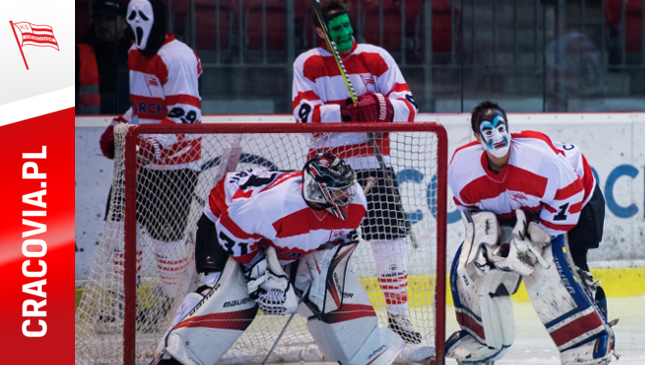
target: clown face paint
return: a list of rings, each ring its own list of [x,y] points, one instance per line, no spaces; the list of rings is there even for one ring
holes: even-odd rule
[[[506,122],[503,116],[496,112],[492,113],[486,112],[483,117],[484,120],[480,122],[479,128],[480,130],[480,141],[483,147],[494,156],[498,158],[504,157],[509,150],[510,146],[511,137],[508,131]]]
[[[351,50],[353,43],[353,30],[351,26],[348,14],[345,13],[335,17],[328,22],[328,26],[330,34],[329,35],[332,41],[336,43],[337,49],[340,52],[345,52]]]

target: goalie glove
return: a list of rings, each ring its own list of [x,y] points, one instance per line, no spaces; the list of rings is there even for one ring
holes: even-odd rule
[[[282,268],[277,258],[277,255],[273,246],[271,246],[265,251],[267,264],[266,277],[264,282],[260,284],[259,297],[255,300],[259,305],[260,310],[265,314],[270,315],[284,315],[296,312],[298,305],[298,299],[291,284],[287,275]]]
[[[115,153],[114,128],[115,125],[122,123],[128,123],[128,120],[126,119],[127,115],[119,116],[114,118],[110,124],[103,133],[100,138],[99,142],[101,151],[106,158],[110,159],[114,159]]]
[[[509,243],[505,243],[490,252],[489,258],[498,269],[505,271],[512,271],[524,276],[531,275],[535,269],[535,265],[539,261],[541,265],[547,268],[549,267],[548,263],[542,257],[542,251],[548,236],[548,242],[550,242],[550,235],[535,223],[529,226],[526,221],[526,216],[522,210],[518,209],[516,211],[517,222],[512,231]],[[536,237],[536,243],[532,242],[530,234],[532,231]]]
[[[257,299],[261,293],[260,285],[266,281],[267,259],[262,250],[258,250],[258,255],[251,264],[247,265],[243,265],[243,271],[246,279],[247,285],[248,294],[252,299],[257,300]]]
[[[350,101],[345,107],[341,109],[342,122],[391,122],[393,119],[393,107],[391,101],[386,97],[379,93],[369,92],[360,96],[355,104],[351,104],[351,99],[347,99]]]
[[[144,164],[158,162],[161,158],[161,146],[158,141],[152,138],[140,138],[137,147],[137,160],[140,164]]]

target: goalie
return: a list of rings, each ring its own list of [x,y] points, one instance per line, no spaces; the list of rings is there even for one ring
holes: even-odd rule
[[[514,339],[514,327],[510,295],[514,294],[523,278],[533,306],[559,350],[562,364],[607,364],[611,359],[615,341],[614,332],[608,322],[605,293],[589,272],[586,260],[587,249],[597,247],[602,238],[605,201],[584,157],[576,146],[554,142],[542,133],[530,131],[509,134],[506,113],[496,104],[484,101],[472,112],[471,125],[477,140],[455,151],[449,166],[448,181],[454,195],[454,201],[461,213],[466,233],[463,243],[457,252],[451,268],[451,287],[457,319],[461,329],[448,339],[446,347],[447,356],[455,358],[459,364],[488,364],[502,358]]]
[[[167,333],[157,346],[155,364],[215,364],[252,322],[259,308],[265,315],[283,315],[296,312],[308,318],[307,326],[320,350],[327,359],[346,364],[390,364],[405,347],[404,341],[390,329],[378,326],[375,312],[366,293],[357,278],[345,268],[357,243],[356,231],[366,214],[366,199],[356,180],[356,174],[346,162],[328,153],[320,153],[306,163],[302,171],[271,171],[260,169],[228,173],[211,192],[198,225],[195,254],[197,272],[205,274],[202,286],[186,297],[180,306]]]

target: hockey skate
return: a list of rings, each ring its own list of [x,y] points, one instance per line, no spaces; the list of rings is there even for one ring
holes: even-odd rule
[[[396,314],[388,312],[388,327],[396,333],[408,344],[420,344],[422,339],[422,335],[420,333],[416,332],[408,316],[403,314]]]

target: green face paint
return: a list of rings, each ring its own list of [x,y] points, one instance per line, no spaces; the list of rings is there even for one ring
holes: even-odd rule
[[[353,43],[353,30],[351,26],[348,14],[342,14],[330,20],[328,24],[330,35],[331,40],[335,42],[339,52],[345,52],[351,50]]]

